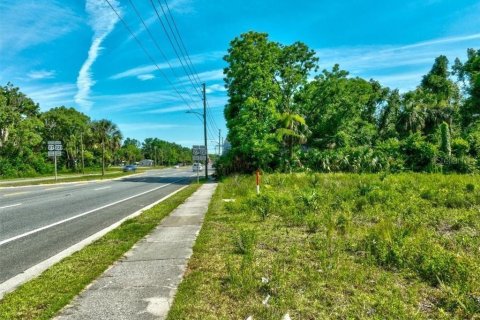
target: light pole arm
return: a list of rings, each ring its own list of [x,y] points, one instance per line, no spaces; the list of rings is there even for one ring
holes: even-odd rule
[[[206,153],[205,158],[205,177],[208,181],[208,155],[207,134],[207,130],[206,115],[207,117],[206,110],[206,92],[205,83],[202,84],[203,98],[203,114],[195,111],[191,110],[186,111],[186,113],[190,113],[197,114],[203,117],[204,133],[204,141]]]

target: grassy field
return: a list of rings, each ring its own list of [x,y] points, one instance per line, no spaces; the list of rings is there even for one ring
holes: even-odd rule
[[[60,174],[57,181],[55,181],[53,176],[45,176],[30,178],[8,179],[0,179],[0,187],[24,186],[44,184],[50,184],[70,182],[74,182],[95,180],[99,180],[112,179],[121,177],[145,172],[147,170],[143,169],[137,169],[136,172],[123,172],[122,169],[111,169],[105,172],[105,176],[101,176],[101,172],[96,172],[86,173],[85,175],[68,173],[66,174]]]
[[[76,295],[101,274],[113,263],[117,260],[137,242],[149,233],[159,224],[161,220],[193,193],[201,185],[191,184],[190,186],[134,218],[126,221],[118,227],[88,246],[51,267],[38,277],[24,284],[15,291],[4,296],[3,300],[0,300],[0,319],[50,319],[62,308],[70,302]]]
[[[237,176],[226,179],[218,188],[195,246],[185,279],[180,286],[168,319],[244,319],[251,315],[255,319],[280,319],[287,313],[294,319],[480,319],[480,176],[427,174],[373,175],[338,174],[275,174],[263,176],[262,195],[255,195],[254,176]]]

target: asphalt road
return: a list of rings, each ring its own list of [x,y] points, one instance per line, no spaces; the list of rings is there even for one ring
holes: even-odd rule
[[[138,210],[150,204],[189,183],[194,175],[189,167],[176,169],[150,170],[141,174],[114,180],[81,182],[66,184],[20,187],[16,188],[0,188],[0,284],[9,279],[120,220]]]

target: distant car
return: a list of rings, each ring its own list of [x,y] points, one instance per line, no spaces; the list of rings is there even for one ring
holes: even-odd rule
[[[136,170],[136,166],[134,165],[127,165],[123,167],[123,172],[135,172]]]
[[[179,165],[175,165],[174,168],[177,169],[181,167]]]
[[[203,168],[201,163],[194,163],[192,167],[192,171],[201,171]]]

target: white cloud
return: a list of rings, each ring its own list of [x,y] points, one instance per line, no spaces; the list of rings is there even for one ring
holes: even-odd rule
[[[193,6],[193,1],[191,0],[171,0],[173,1],[169,1],[168,5],[172,12],[175,11],[181,14],[186,14],[190,13],[195,12],[195,10]]]
[[[176,12],[180,14],[187,14],[195,12],[194,8],[192,4],[192,0],[172,0],[174,1],[169,1],[168,6],[172,13],[172,14]],[[144,22],[148,29],[149,27],[155,23],[159,23],[158,21],[158,17],[156,13],[151,6],[150,1],[148,4],[148,11],[154,12],[146,19],[144,19]],[[138,36],[146,31],[145,26],[141,22],[137,29],[133,33],[133,37],[130,33],[122,45],[124,45],[134,39],[134,37],[140,37]],[[163,13],[160,7],[156,4],[157,11],[161,18],[163,17]],[[166,10],[166,7],[163,8]]]
[[[342,69],[349,71],[354,76],[378,79],[382,77],[388,80],[388,85],[395,87],[400,87],[407,90],[414,88],[421,81],[421,75],[425,74],[431,67],[436,57],[440,55],[446,55],[452,63],[456,57],[465,57],[467,47],[480,45],[480,33],[473,34],[441,38],[405,45],[394,46],[390,45],[366,46],[330,48],[317,49],[317,55],[320,59],[319,63],[320,69],[330,69],[334,64],[338,63]],[[398,82],[394,79],[398,76]]]
[[[78,93],[75,96],[75,102],[85,110],[89,110],[93,104],[89,96],[90,96],[91,88],[95,83],[92,76],[91,67],[96,60],[102,48],[101,45],[103,41],[113,29],[115,25],[119,20],[116,14],[108,4],[101,0],[87,0],[86,5],[86,10],[89,17],[89,23],[94,32],[93,40],[89,50],[87,59],[81,67],[77,80]],[[109,0],[116,11],[120,13],[120,10],[117,1],[113,0]]]
[[[71,106],[74,101],[73,97],[76,91],[76,86],[73,84],[69,84],[61,83],[59,84],[51,84],[31,87],[27,86],[22,87],[22,91],[36,102],[38,102],[42,110],[47,110],[53,107],[57,107],[63,105],[67,106]]]
[[[143,65],[145,66],[141,66],[133,68],[127,70],[113,75],[109,77],[110,79],[115,80],[130,77],[137,77],[142,74],[154,72],[158,68],[154,65]],[[168,68],[168,64],[162,64],[158,66],[160,69],[164,69]]]
[[[156,77],[152,74],[142,74],[137,76],[138,79],[143,81],[150,80],[154,79]]]
[[[184,105],[174,105],[176,106],[171,106],[159,108],[152,109],[147,111],[142,112],[144,113],[147,114],[161,114],[177,112],[183,111],[184,112],[190,110],[190,109],[188,106]],[[200,113],[200,111],[202,110],[198,109]],[[195,110],[197,109],[192,109]]]
[[[208,94],[216,92],[223,92],[227,91],[227,90],[223,84],[215,84],[207,86],[206,91],[207,95]]]
[[[153,129],[158,130],[167,130],[175,128],[192,128],[192,126],[188,125],[170,124],[154,123],[146,122],[142,122],[140,123],[122,123],[118,124],[118,127],[122,130],[134,131],[151,130]]]
[[[223,69],[216,69],[214,70],[197,73],[199,78],[202,82],[215,80],[219,80],[224,78],[223,71]],[[189,80],[187,76],[184,76],[179,79],[182,81],[187,81]]]
[[[27,74],[27,78],[28,77],[35,80],[40,79],[50,79],[55,77],[56,72],[53,70],[32,70]]]
[[[5,55],[13,57],[21,51],[28,48],[44,43],[48,43],[67,34],[75,29],[79,25],[80,19],[69,7],[58,1],[53,0],[39,0],[35,1],[0,1],[0,28],[1,32],[0,41],[0,51],[5,58]]]
[[[93,97],[99,106],[106,106],[101,109],[104,111],[111,111],[109,112],[126,110],[133,111],[144,111],[149,108],[156,107],[165,104],[178,102],[181,99],[172,90],[159,90],[157,91],[138,92],[125,94],[109,95],[97,95]]]
[[[170,68],[177,69],[182,67],[180,62],[177,58],[169,60],[168,62],[157,63],[157,65],[143,65],[128,69],[124,71],[115,74],[109,77],[110,79],[115,80],[131,77],[136,77],[139,75],[147,73],[152,73],[158,70],[165,70]],[[225,54],[223,51],[214,51],[200,54],[190,55],[190,59],[193,65],[198,65],[206,62],[211,61],[217,60]],[[188,77],[185,77],[180,78],[188,81]],[[183,68],[181,72],[183,75]],[[198,74],[202,76],[202,73]]]
[[[228,97],[226,96],[225,96],[207,97],[208,103],[211,109],[212,108],[222,108],[226,105],[228,101]]]
[[[445,44],[463,42],[471,40],[479,40],[480,38],[480,33],[476,33],[476,34],[465,35],[435,39],[416,43],[399,47],[400,48],[393,48],[389,51],[394,51],[403,50],[422,47],[429,47],[441,44]],[[386,50],[387,53],[389,50]]]

